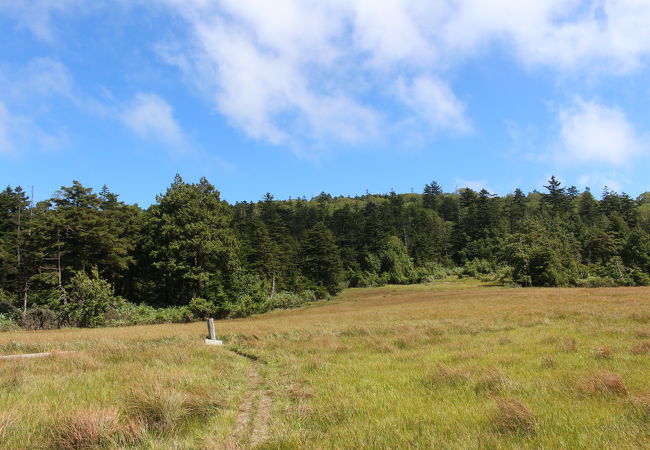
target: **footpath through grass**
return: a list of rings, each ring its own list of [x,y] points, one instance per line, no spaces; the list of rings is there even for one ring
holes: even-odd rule
[[[650,288],[565,289],[512,289],[486,285],[475,281],[455,281],[427,285],[348,290],[334,300],[291,311],[278,311],[246,319],[217,322],[218,333],[229,348],[260,359],[256,363],[231,351],[203,345],[204,324],[166,325],[109,329],[1,333],[0,354],[44,351],[53,349],[78,351],[49,359],[0,361],[0,437],[4,447],[64,446],[91,429],[99,446],[209,448],[243,445],[260,441],[231,432],[245,427],[239,424],[242,403],[250,396],[252,363],[260,370],[254,388],[266,405],[252,405],[256,410],[270,408],[268,424],[250,424],[251,432],[263,427],[264,448],[510,448],[517,447],[642,448],[650,446]]]

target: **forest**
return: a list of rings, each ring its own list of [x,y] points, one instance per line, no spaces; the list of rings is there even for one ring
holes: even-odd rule
[[[634,198],[607,188],[599,195],[565,186],[553,176],[541,190],[525,193],[519,189],[503,197],[466,188],[447,193],[434,181],[425,186],[422,193],[369,194],[353,197],[334,197],[324,192],[313,198],[277,200],[268,192],[259,201],[228,204],[204,177],[197,183],[186,183],[178,174],[167,190],[147,209],[125,203],[105,186],[98,193],[74,180],[70,187],[63,187],[47,200],[33,203],[22,187],[8,187],[0,193],[0,330],[19,326],[27,329],[189,321],[205,317],[241,317],[271,309],[294,307],[311,300],[328,298],[344,288],[427,282],[452,276],[469,277],[521,286],[629,286],[650,284],[650,192]]]

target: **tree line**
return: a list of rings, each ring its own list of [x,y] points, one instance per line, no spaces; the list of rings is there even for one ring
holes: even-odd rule
[[[125,203],[105,186],[98,193],[74,181],[70,187],[63,187],[49,199],[34,204],[23,189],[7,187],[0,195],[0,316],[13,318],[23,326],[35,328],[48,324],[94,326],[112,321],[137,321],[144,313],[158,317],[150,320],[187,320],[207,316],[243,316],[276,307],[296,306],[306,299],[326,298],[343,288],[424,282],[453,275],[477,277],[528,286],[605,286],[650,284],[650,192],[635,198],[606,188],[597,198],[589,191],[564,186],[553,176],[541,191],[526,193],[519,189],[503,197],[466,188],[447,193],[434,181],[426,185],[421,194],[369,194],[353,197],[334,197],[324,192],[311,199],[276,200],[269,192],[259,201],[228,204],[205,178],[190,184],[177,175],[167,190],[147,209]],[[152,313],[162,309],[175,312],[169,317]]]

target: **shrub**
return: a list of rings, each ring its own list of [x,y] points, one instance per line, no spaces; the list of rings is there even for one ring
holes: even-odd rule
[[[17,322],[20,327],[30,330],[49,329],[55,329],[60,327],[60,318],[58,313],[46,307],[29,309],[24,314],[23,312]]]
[[[312,291],[307,291],[303,294],[299,294],[288,292],[279,292],[275,294],[269,303],[271,308],[276,308],[287,309],[299,307],[309,301],[315,300],[315,293]]]
[[[200,297],[195,297],[190,300],[188,305],[188,309],[195,317],[204,319],[212,316],[216,314],[217,309],[216,305],[212,302]]]
[[[183,323],[190,322],[196,318],[190,311],[188,306],[177,306],[161,308],[156,308],[148,305],[142,304],[137,305],[129,302],[124,303],[110,310],[107,314],[108,325],[114,326],[142,325],[168,323]]]
[[[4,313],[0,313],[0,331],[8,331],[13,330],[18,328],[18,325],[14,319],[13,314]]]
[[[67,290],[69,303],[65,309],[68,315],[69,320],[74,324],[83,327],[93,327],[101,325],[105,322],[105,317],[110,308],[115,307],[124,301],[115,297],[114,292],[111,286],[107,281],[100,278],[97,269],[93,268],[89,277],[83,270],[75,273]]]

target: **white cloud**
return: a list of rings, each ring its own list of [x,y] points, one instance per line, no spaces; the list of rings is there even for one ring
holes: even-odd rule
[[[53,24],[54,16],[66,13],[73,12],[77,14],[82,10],[87,9],[92,2],[86,2],[83,0],[0,0],[0,13],[4,14],[14,19],[20,27],[27,29],[39,39],[46,42],[50,42],[54,41],[56,33]]]
[[[44,130],[37,125],[28,117],[11,112],[4,103],[0,101],[0,156],[13,158],[18,157],[31,150],[55,150],[67,145],[67,138],[63,132],[51,133]]]
[[[598,197],[598,192],[606,187],[618,192],[622,192],[625,184],[629,184],[629,179],[620,173],[615,171],[597,172],[586,173],[579,176],[578,181],[580,185],[590,188],[595,196]]]
[[[14,153],[14,146],[11,138],[8,131],[12,128],[12,119],[4,104],[0,103],[0,154],[7,155]]]
[[[490,191],[487,186],[486,182],[482,180],[467,180],[455,178],[456,189],[468,188],[478,192],[484,189]]]
[[[608,107],[594,101],[585,101],[579,98],[574,106],[560,110],[559,115],[563,152],[559,157],[571,162],[586,163],[604,163],[618,165],[628,162],[632,156],[638,155],[645,148],[634,127],[628,120],[623,112],[615,107]]]
[[[162,143],[172,148],[183,149],[186,145],[186,138],[181,128],[173,115],[172,107],[163,99],[154,94],[148,93],[138,93],[130,104],[124,109],[120,115],[122,122],[133,132],[141,138]]]
[[[158,46],[164,60],[179,67],[184,75],[215,109],[250,137],[275,143],[333,140],[354,143],[386,134],[389,124],[402,122],[414,115],[434,130],[470,128],[465,108],[454,89],[450,70],[497,46],[524,65],[584,76],[603,73],[626,73],[645,66],[650,53],[650,1],[646,0],[443,0],[434,2],[421,0],[279,0],[271,2],[232,0],[174,0],[140,1],[111,0],[118,5],[161,5],[183,20],[189,32]],[[81,0],[0,0],[0,12],[8,15],[45,41],[53,37],[53,17],[90,8]],[[113,3],[103,0],[92,3],[95,9]]]
[[[397,111],[404,105],[433,129],[467,130],[469,126],[464,107],[444,77],[447,69],[470,59],[478,52],[495,45],[507,46],[518,60],[527,65],[542,65],[556,71],[601,72],[625,72],[641,66],[650,53],[650,5],[646,0],[537,0],[533,2],[513,2],[509,0],[447,0],[440,2],[424,2],[420,0],[284,0],[268,3],[227,0],[160,0],[183,16],[193,33],[193,41],[167,46],[166,59],[178,65],[204,92],[208,92],[218,111],[253,138],[277,143],[308,135],[355,142],[366,137],[373,137],[389,123],[406,120]],[[377,98],[387,108],[377,109]]]
[[[421,76],[409,81],[400,78],[397,83],[397,90],[400,100],[411,109],[423,121],[429,126],[435,128],[447,128],[462,131],[470,130],[465,114],[465,105],[459,101],[449,87],[439,80],[431,77]]]

